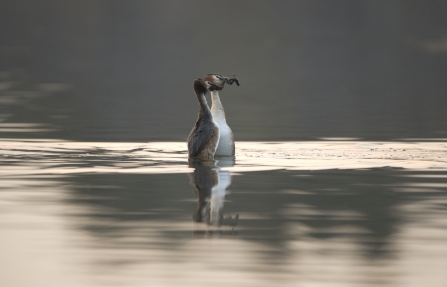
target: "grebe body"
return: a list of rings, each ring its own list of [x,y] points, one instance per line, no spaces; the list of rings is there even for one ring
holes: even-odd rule
[[[206,101],[205,95],[208,90],[212,91],[215,87],[214,84],[202,79],[196,79],[194,82],[194,91],[198,100],[200,108],[197,121],[194,127],[190,133],[187,140],[188,146],[188,154],[189,158],[195,158],[205,160],[212,160],[216,151],[220,139],[219,126],[215,121]]]
[[[215,121],[219,127],[220,139],[216,150],[215,155],[222,156],[235,156],[235,146],[233,133],[231,129],[228,125],[226,121],[225,112],[218,93],[218,90],[222,90],[226,82],[231,85],[235,81],[239,86],[239,81],[235,78],[231,79],[224,77],[219,74],[208,74],[204,79],[219,87],[215,88],[211,92],[212,105],[211,109],[211,113]]]

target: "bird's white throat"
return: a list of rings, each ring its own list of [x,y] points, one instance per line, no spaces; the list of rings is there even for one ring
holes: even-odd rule
[[[217,91],[212,91],[211,93],[212,103],[211,112],[215,121],[219,124],[223,124],[226,125],[226,121],[224,109],[220,100],[220,99],[219,95]]]
[[[220,134],[218,146],[216,150],[216,155],[227,156],[234,156],[234,143],[233,134],[230,127],[227,125],[224,109],[220,100],[219,95],[217,91],[212,91],[211,93],[212,103],[211,112],[214,120],[219,127],[219,134]]]

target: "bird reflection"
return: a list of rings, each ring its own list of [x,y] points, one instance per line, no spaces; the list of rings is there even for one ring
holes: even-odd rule
[[[223,209],[225,200],[225,196],[230,193],[226,190],[231,184],[232,179],[230,171],[222,170],[223,167],[230,167],[234,165],[234,158],[223,158],[221,159],[204,161],[202,160],[191,160],[189,166],[195,169],[193,173],[187,174],[190,180],[190,184],[195,187],[198,201],[198,206],[193,215],[193,220],[196,222],[202,222],[211,227],[216,227],[227,226],[231,227],[233,231],[238,222],[239,214],[236,214],[234,217],[230,215],[224,217]],[[222,229],[218,232],[222,234]],[[196,231],[195,234],[201,233]]]

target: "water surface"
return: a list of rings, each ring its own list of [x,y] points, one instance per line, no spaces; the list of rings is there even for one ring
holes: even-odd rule
[[[445,213],[447,205],[447,144],[443,142],[380,142],[328,141],[301,143],[295,142],[238,142],[236,160],[225,158],[207,162],[188,162],[184,143],[122,143],[51,141],[26,141],[2,140],[0,182],[2,271],[2,283],[6,286],[161,286],[271,286],[277,284],[284,286],[418,286],[423,283],[432,286],[445,286],[447,225]]]

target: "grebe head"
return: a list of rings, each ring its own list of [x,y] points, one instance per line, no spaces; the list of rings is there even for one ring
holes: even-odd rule
[[[215,74],[208,74],[204,79],[212,83],[217,86],[216,90],[222,90],[227,78],[218,73],[213,73]]]
[[[227,83],[231,85],[234,83],[236,83],[239,87],[239,81],[233,74],[233,78],[231,78],[225,77],[218,73],[213,73],[215,74],[208,74],[204,79],[218,86],[215,90],[222,90],[224,87],[225,83]]]
[[[202,79],[198,78],[194,81],[194,89],[197,93],[202,94],[206,94],[208,90],[211,91],[213,91],[219,88],[217,85],[210,81],[205,78],[206,79]]]

